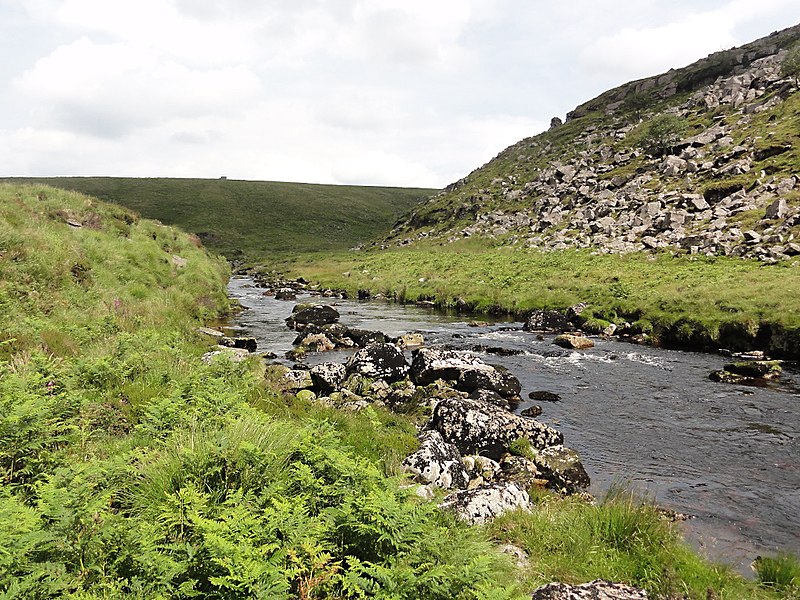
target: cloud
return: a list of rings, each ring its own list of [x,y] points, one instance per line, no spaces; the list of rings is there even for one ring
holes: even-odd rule
[[[261,89],[259,78],[245,67],[228,67],[204,69],[192,69],[162,57],[154,50],[131,43],[95,44],[85,37],[73,43],[60,47],[47,57],[41,59],[15,82],[15,89],[30,99],[34,122],[104,137],[117,137],[136,127],[147,127],[177,116],[187,117],[218,113],[227,114],[238,111],[257,97]]]

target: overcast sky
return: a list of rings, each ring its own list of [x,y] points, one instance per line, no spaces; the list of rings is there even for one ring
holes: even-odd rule
[[[710,53],[744,43],[800,22],[799,0],[309,0],[0,0],[0,176],[170,176],[441,187],[462,177],[512,143],[546,129],[552,116],[561,116],[579,104],[616,85],[687,64]]]

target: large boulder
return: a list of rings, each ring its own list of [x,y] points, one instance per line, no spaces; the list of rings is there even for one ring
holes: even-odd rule
[[[338,363],[329,362],[318,364],[311,368],[310,373],[314,388],[325,394],[329,394],[339,389],[341,386],[346,374],[346,370],[345,366]]]
[[[532,593],[531,600],[648,600],[649,596],[645,590],[634,588],[624,584],[601,580],[597,580],[579,585],[572,585],[561,583],[551,583],[537,589]]]
[[[407,375],[409,368],[402,351],[396,345],[383,343],[373,343],[356,352],[347,363],[347,371],[351,374],[355,374],[374,379],[383,379],[390,382],[401,380]]]
[[[471,490],[462,490],[446,496],[439,507],[454,511],[458,518],[471,524],[483,524],[511,510],[529,507],[530,499],[528,493],[513,482],[503,482]]]
[[[535,449],[542,449],[562,443],[563,437],[560,432],[533,419],[519,416],[509,412],[500,407],[479,400],[450,398],[439,401],[434,408],[428,428],[437,430],[441,433],[444,440],[457,446],[463,454],[482,454],[497,460],[508,450],[511,443],[520,438],[527,438]]]
[[[534,310],[528,317],[522,328],[527,331],[559,333],[573,329],[565,314],[559,311],[549,310]]]
[[[416,385],[428,385],[439,379],[456,382],[463,371],[473,367],[482,367],[486,366],[481,359],[467,352],[456,351],[427,348],[422,348],[413,352],[410,376]]]
[[[308,325],[322,326],[331,323],[337,322],[340,316],[337,310],[333,307],[329,305],[304,303],[295,306],[291,315],[286,320],[287,325],[292,329],[301,330]]]
[[[461,455],[455,446],[444,441],[441,435],[436,431],[425,431],[419,436],[420,448],[415,452],[404,459],[402,464],[405,469],[414,474],[419,483],[432,484],[443,489],[465,489],[470,480],[466,469],[461,460]]]
[[[371,344],[379,343],[382,344],[389,342],[387,337],[383,332],[354,328],[348,330],[347,335],[356,345],[363,348]]]
[[[570,494],[586,489],[590,484],[590,479],[583,466],[577,451],[562,445],[556,445],[547,447],[537,452],[534,458],[534,462],[542,478],[548,480],[548,487]]]

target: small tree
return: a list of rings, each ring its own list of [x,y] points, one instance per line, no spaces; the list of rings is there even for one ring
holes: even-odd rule
[[[785,57],[781,64],[781,72],[784,77],[792,77],[795,81],[795,85],[800,85],[800,43],[797,43],[790,48],[788,53]]]
[[[626,96],[623,102],[623,106],[629,111],[633,112],[637,121],[641,120],[641,112],[651,103],[651,95],[642,92],[630,94]]]
[[[657,155],[663,155],[671,151],[680,140],[686,130],[686,123],[676,115],[665,113],[656,116],[648,123],[643,133],[642,142],[643,146],[652,154]]]

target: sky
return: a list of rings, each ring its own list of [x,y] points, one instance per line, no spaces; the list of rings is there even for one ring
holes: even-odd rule
[[[439,188],[461,178],[515,142],[548,128],[550,120],[614,86],[691,63],[713,52],[739,45],[800,22],[799,0],[437,0],[0,0],[0,176],[86,176],[195,177]]]

